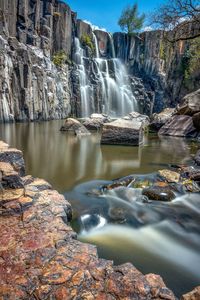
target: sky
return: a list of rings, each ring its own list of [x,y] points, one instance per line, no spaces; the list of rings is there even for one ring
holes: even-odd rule
[[[121,31],[119,26],[117,24],[122,11],[128,4],[132,4],[136,2],[133,0],[64,0],[71,8],[74,11],[78,13],[78,18],[84,20],[90,21],[93,24],[105,29],[110,32],[114,32]],[[164,0],[138,0],[137,3],[138,3],[139,13],[143,13],[147,14],[155,10],[155,8],[164,2]]]

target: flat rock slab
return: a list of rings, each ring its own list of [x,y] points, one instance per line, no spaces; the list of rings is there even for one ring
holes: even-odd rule
[[[101,144],[123,145],[136,146],[142,143],[143,141],[143,123],[134,120],[128,119],[119,119],[115,121],[112,121],[114,122],[104,124],[102,132],[101,140]]]
[[[183,137],[189,137],[193,138],[197,137],[199,133],[198,132],[196,128],[195,128],[193,124],[193,120],[191,116],[183,115],[176,115],[171,118],[170,119],[166,124],[162,126],[158,133],[160,135],[178,136]]]
[[[152,299],[175,300],[175,296],[165,285],[161,277],[154,274],[144,275],[131,264],[127,263],[120,266],[113,266],[113,262],[98,258],[96,247],[77,241],[76,236],[69,223],[72,215],[71,207],[65,198],[56,191],[45,181],[41,179],[36,179],[30,176],[20,177],[20,167],[18,173],[23,186],[22,193],[14,186],[3,186],[4,195],[8,195],[7,200],[0,198],[0,299],[5,300],[51,300],[69,300],[80,299],[91,300],[136,299],[140,300]],[[1,173],[7,177],[16,175],[12,161],[5,163],[1,163]],[[4,157],[3,152],[9,149],[1,147],[0,157]],[[11,154],[10,159],[15,159]],[[2,178],[0,179],[1,186]]]

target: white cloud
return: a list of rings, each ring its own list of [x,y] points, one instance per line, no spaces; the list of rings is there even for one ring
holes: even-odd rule
[[[93,24],[89,21],[88,20],[84,20],[82,21],[88,24],[92,27],[92,30],[99,30],[107,32],[108,31],[104,28],[102,28]]]
[[[147,26],[143,28],[142,27],[142,31],[152,31],[154,29],[150,26]]]

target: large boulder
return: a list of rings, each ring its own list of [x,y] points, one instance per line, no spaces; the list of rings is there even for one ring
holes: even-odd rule
[[[192,93],[186,95],[183,99],[183,100],[182,104],[178,106],[177,110],[177,114],[184,115],[193,115],[198,112],[200,112],[200,89],[198,89],[198,90]]]
[[[166,108],[161,112],[157,114],[158,113],[153,114],[151,120],[150,126],[150,130],[154,131],[158,131],[172,116],[174,113],[175,109],[173,108]]]
[[[124,117],[126,118],[121,118],[114,121],[110,123],[105,123],[103,127],[101,140],[101,144],[125,145],[135,146],[138,145],[143,142],[143,130],[144,126],[143,123],[129,117]]]
[[[170,119],[166,124],[162,126],[158,133],[160,135],[178,136],[183,137],[190,137],[194,138],[198,136],[198,133],[196,129],[193,124],[193,121],[191,116],[183,115],[176,115],[171,118]]]
[[[90,133],[78,120],[71,118],[67,118],[63,126],[62,126],[60,130],[63,131],[71,131],[75,133],[75,134],[79,136],[82,135],[90,135]]]
[[[111,121],[109,117],[107,115],[101,114],[92,114],[91,117],[86,119],[83,123],[84,126],[89,130],[100,130],[105,122],[106,123],[107,123]]]

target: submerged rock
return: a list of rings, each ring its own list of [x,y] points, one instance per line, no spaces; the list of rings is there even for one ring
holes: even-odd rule
[[[153,187],[146,188],[142,191],[143,195],[147,196],[150,200],[165,201],[170,201],[174,199],[176,197],[174,193],[170,188],[169,186],[164,187],[160,186],[151,186]]]
[[[130,118],[124,119],[126,118],[122,118],[112,122],[104,124],[102,132],[101,140],[101,144],[105,144],[122,145],[136,146],[142,143],[143,141],[143,123],[138,121],[132,120]]]

